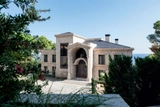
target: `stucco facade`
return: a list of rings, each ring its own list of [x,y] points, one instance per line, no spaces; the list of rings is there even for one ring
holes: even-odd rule
[[[114,55],[124,55],[131,56],[132,54],[133,48],[132,48],[118,44],[118,39],[115,39],[115,43],[111,43],[109,40],[109,35],[105,35],[105,41],[100,39],[101,38],[95,38],[87,39],[83,37],[73,33],[69,32],[66,33],[64,33],[55,35],[56,39],[56,49],[52,50],[41,50],[42,58],[41,68],[42,70],[46,70],[46,69],[53,73],[54,72],[56,77],[58,77],[70,79],[81,78],[85,79],[90,82],[92,77],[93,78],[99,78],[100,73],[103,72],[108,72],[109,59],[109,55],[111,55],[114,59]],[[55,55],[56,57],[56,62],[52,61],[54,60]]]

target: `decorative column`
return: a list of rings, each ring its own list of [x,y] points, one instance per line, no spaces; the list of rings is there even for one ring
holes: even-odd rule
[[[88,54],[87,61],[88,65],[87,70],[87,81],[90,82],[91,82],[92,76],[92,72],[93,62],[92,58],[93,56],[92,52],[93,53],[91,48],[89,49],[88,50],[87,56]]]
[[[71,80],[72,76],[71,78],[71,52],[72,51],[68,50],[68,75],[67,79]]]

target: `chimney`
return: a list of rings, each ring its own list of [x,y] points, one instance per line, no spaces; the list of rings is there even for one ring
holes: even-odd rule
[[[110,34],[105,34],[105,41],[110,42]]]
[[[118,39],[115,39],[115,44],[118,44]]]

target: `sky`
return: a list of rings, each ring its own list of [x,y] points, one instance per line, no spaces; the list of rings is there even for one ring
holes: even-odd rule
[[[133,53],[148,53],[146,54],[152,53],[149,48],[152,44],[148,41],[146,37],[150,34],[154,33],[153,25],[156,21],[160,20],[160,0],[38,0],[38,3],[36,5],[37,9],[49,9],[52,11],[45,13],[41,13],[42,17],[50,16],[52,18],[44,22],[37,22],[30,24],[29,28],[32,35],[41,35],[45,36],[50,40],[56,42],[55,34],[59,34],[67,32],[72,32],[79,35],[83,36],[87,38],[98,38],[105,39],[105,34],[110,34],[110,42],[114,43],[116,38],[120,39],[119,40],[119,44],[125,45],[134,48]],[[7,11],[10,13],[14,13],[17,9],[11,5],[10,10]]]

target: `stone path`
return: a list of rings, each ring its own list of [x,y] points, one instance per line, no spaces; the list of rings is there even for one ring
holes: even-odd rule
[[[48,85],[42,88],[42,91],[47,94],[47,93],[58,94],[66,94],[79,92],[82,93],[80,92],[86,93],[90,93],[91,91],[91,84],[85,81],[75,80],[59,79],[58,79],[51,77],[47,77],[46,80],[48,81]],[[38,84],[42,84],[42,81],[38,81]]]

